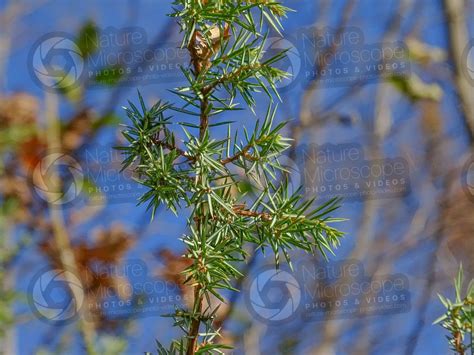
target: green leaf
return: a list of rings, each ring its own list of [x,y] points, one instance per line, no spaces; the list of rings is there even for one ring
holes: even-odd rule
[[[78,34],[76,43],[81,52],[83,59],[85,59],[95,53],[99,47],[99,36],[98,31],[96,25],[92,20],[88,20],[81,28]]]
[[[440,86],[436,84],[427,84],[422,81],[416,74],[412,73],[409,76],[397,75],[391,77],[387,80],[390,83],[410,100],[414,102],[425,99],[435,101],[440,101],[443,95],[443,92]]]

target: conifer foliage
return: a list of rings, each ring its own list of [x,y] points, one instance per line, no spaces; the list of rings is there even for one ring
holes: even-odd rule
[[[219,353],[229,347],[219,342],[219,330],[212,325],[217,310],[210,307],[210,296],[223,300],[221,290],[234,290],[233,281],[242,276],[238,266],[245,263],[250,245],[257,251],[273,251],[277,268],[282,255],[291,266],[290,250],[295,249],[325,255],[339,245],[342,233],[331,225],[342,220],[328,216],[338,207],[339,200],[335,199],[315,208],[314,200],[306,200],[299,190],[290,193],[288,178],[291,174],[278,160],[291,145],[291,140],[282,135],[286,123],[275,123],[277,111],[275,101],[280,100],[276,84],[288,75],[274,65],[286,56],[285,50],[269,58],[264,53],[269,31],[282,31],[281,19],[291,10],[277,2],[266,0],[175,0],[172,15],[179,23],[183,36],[182,47],[189,49],[190,65],[181,69],[187,84],[172,91],[176,96],[176,103],[158,102],[148,109],[139,93],[139,105],[130,102],[126,112],[132,123],[122,132],[129,145],[121,148],[125,156],[122,168],[133,167],[139,180],[148,190],[138,201],[147,204],[153,216],[159,206],[163,205],[176,214],[184,208],[190,212],[187,234],[180,238],[187,248],[183,257],[193,261],[185,271],[185,282],[194,288],[194,306],[190,309],[177,309],[172,316],[183,332],[182,338],[175,340],[167,347],[158,342],[158,353],[163,354],[196,354]],[[256,117],[251,130],[240,128],[238,121],[223,121],[223,113],[228,117],[235,116],[238,111],[257,116],[254,109],[257,95],[268,96],[269,106],[262,118]],[[241,175],[238,170],[248,176],[258,177],[261,190],[251,196],[243,193]],[[237,104],[242,99],[250,111]],[[277,176],[287,176],[282,183]],[[228,133],[217,136],[224,128]]]

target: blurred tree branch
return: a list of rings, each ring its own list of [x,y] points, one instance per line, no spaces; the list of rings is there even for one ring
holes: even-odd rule
[[[452,60],[454,68],[454,79],[461,104],[465,126],[469,137],[471,147],[474,143],[474,97],[472,94],[473,88],[464,74],[463,69],[466,65],[464,55],[464,50],[469,42],[469,36],[466,23],[465,10],[465,1],[461,0],[443,0],[444,10],[447,22],[448,44],[450,51],[450,56]]]

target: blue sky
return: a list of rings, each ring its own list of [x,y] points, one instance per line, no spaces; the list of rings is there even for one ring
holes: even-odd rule
[[[9,30],[12,43],[1,88],[3,93],[26,91],[44,100],[46,92],[32,80],[31,66],[28,58],[34,43],[43,36],[53,32],[66,32],[74,36],[86,20],[93,20],[101,30],[137,26],[144,31],[148,44],[161,35],[172,23],[166,15],[170,10],[170,1],[87,1],[75,2],[57,1],[20,1],[27,11],[17,19]],[[388,241],[373,248],[390,248],[399,242],[408,229],[414,213],[422,205],[429,205],[436,212],[435,200],[439,193],[438,187],[429,181],[429,175],[423,162],[424,147],[416,142],[420,134],[419,124],[421,109],[391,88],[389,106],[393,126],[399,127],[399,132],[385,141],[381,148],[386,158],[402,157],[408,162],[412,193],[394,199],[392,210],[390,200],[377,200],[377,216],[374,220],[375,235]],[[418,326],[423,326],[415,354],[441,354],[447,352],[445,332],[439,327],[430,324],[443,310],[435,295],[438,289],[431,294],[426,312],[419,324],[419,298],[429,277],[424,270],[434,245],[429,239],[420,248],[391,261],[389,273],[407,275],[410,285],[411,311],[407,313],[356,319],[349,325],[336,349],[339,354],[350,353],[346,347],[358,336],[357,327],[368,324],[368,332],[377,332],[382,329],[380,336],[387,338],[373,352],[379,354],[398,354],[405,353],[401,345]],[[133,231],[141,231],[140,239],[127,257],[147,260],[152,266],[157,264],[152,251],[164,247],[180,250],[180,243],[177,238],[185,232],[184,215],[175,216],[162,210],[151,224],[144,207],[131,202],[108,205],[89,221],[75,228],[72,233],[78,240],[95,228],[120,221]],[[371,125],[375,109],[373,100],[382,88],[377,83],[365,84],[356,97],[338,101],[332,109],[326,106],[346,91],[348,87],[321,87],[314,98],[314,110],[349,117],[359,123],[346,125],[331,122],[320,130],[306,129],[299,143],[333,144],[356,143],[366,148],[370,138],[362,127]],[[453,161],[466,152],[467,141],[452,83],[446,77],[450,64],[444,61],[434,67],[443,74],[436,75],[415,65],[410,69],[427,82],[440,85],[444,93],[439,106],[443,119],[443,128],[450,142],[446,160]],[[439,2],[432,0],[420,1],[420,9],[401,14],[401,29],[393,36],[393,41],[405,41],[408,32],[413,31],[420,40],[428,45],[447,49],[445,20]],[[170,101],[174,97],[167,91],[177,83],[165,81],[161,83],[138,82],[137,86],[124,87],[111,98],[112,89],[100,87],[90,89],[86,94],[84,104],[100,112],[112,105],[117,115],[126,123],[126,118],[121,106],[127,105],[126,99],[136,102],[136,89],[140,90],[149,104],[158,98]],[[365,44],[381,43],[388,19],[399,9],[400,1],[377,2],[362,0],[357,2],[349,22],[363,33]],[[284,21],[285,38],[289,38],[303,28],[310,26],[318,19],[317,25],[333,27],[339,23],[344,1],[332,1],[327,8],[317,2],[292,0],[286,3],[297,10]],[[130,342],[127,354],[153,350],[156,336],[168,341],[171,336],[170,321],[146,316],[137,320],[128,334]],[[301,324],[297,322],[286,325],[282,330],[269,328],[260,344],[262,352],[275,351],[274,345],[283,334],[300,333],[301,342],[294,352],[303,354],[309,351],[319,333],[324,329],[324,323]],[[21,354],[31,354],[46,334],[73,330],[77,323],[64,328],[55,328],[34,319],[18,327],[18,349]],[[364,202],[345,202],[336,215],[348,218],[342,227],[348,233],[335,259],[343,260],[358,243],[358,231]],[[283,93],[278,116],[279,120],[295,119],[299,115],[304,83],[299,82]],[[46,262],[33,248],[21,257],[19,270],[15,273],[25,278],[18,280],[18,287],[25,291],[38,265]],[[115,144],[117,136],[117,126],[103,129],[89,146],[94,147]],[[239,124],[252,127],[255,118],[248,110],[238,114]],[[163,39],[168,43],[176,43],[180,40],[176,25]],[[60,114],[65,117],[76,109],[73,104],[61,101]],[[257,116],[266,111],[265,97],[261,94],[258,101]],[[239,301],[239,315],[248,320],[243,301]],[[392,225],[389,230],[383,230],[394,215],[399,223]],[[230,326],[238,330],[242,330],[242,324],[236,322]],[[441,267],[437,270],[445,277],[449,273]],[[66,210],[66,215],[74,212],[74,206]],[[361,260],[367,267],[374,264]],[[470,21],[471,38],[474,24]],[[18,306],[21,311],[28,312],[24,307]],[[261,257],[258,262],[266,263]]]

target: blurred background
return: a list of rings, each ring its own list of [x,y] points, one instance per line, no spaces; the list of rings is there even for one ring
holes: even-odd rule
[[[346,234],[341,247],[327,264],[320,256],[293,254],[296,269],[275,280],[267,271],[273,255],[252,255],[235,285],[243,292],[226,294],[227,302],[220,308],[217,321],[222,327],[223,341],[234,346],[234,354],[449,354],[445,330],[431,323],[444,311],[436,293],[453,296],[452,280],[461,262],[470,280],[474,266],[474,160],[472,154],[474,133],[474,0],[381,0],[288,0],[283,3],[295,10],[284,21],[282,35],[270,30],[268,52],[291,48],[280,66],[293,76],[281,83],[278,120],[290,120],[285,133],[296,141],[283,161],[291,170],[292,188],[302,185],[304,194],[320,203],[335,195],[344,199],[335,216],[349,219],[339,226]],[[189,303],[189,291],[180,273],[187,265],[180,256],[184,250],[179,238],[186,230],[186,210],[176,216],[162,208],[153,221],[145,206],[136,206],[136,200],[146,190],[133,181],[133,171],[120,172],[122,156],[113,148],[124,143],[120,133],[127,121],[122,107],[137,101],[137,88],[150,106],[158,100],[176,100],[169,90],[184,84],[179,66],[189,64],[176,21],[166,15],[171,12],[171,1],[141,0],[126,1],[0,0],[0,353],[9,354],[136,354],[156,351],[155,339],[168,344],[178,333],[170,318],[159,317]],[[221,119],[235,119],[250,129],[267,108],[267,98],[263,93],[254,114],[248,110]],[[249,181],[248,193],[259,188]],[[215,136],[226,133],[216,128]]]

